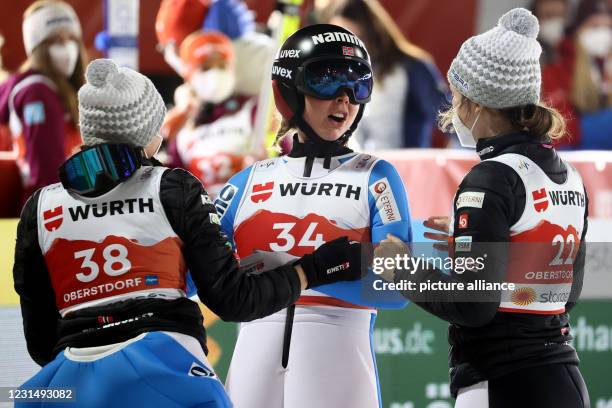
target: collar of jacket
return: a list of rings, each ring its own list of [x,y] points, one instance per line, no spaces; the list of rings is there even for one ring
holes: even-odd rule
[[[512,146],[526,143],[546,145],[551,143],[550,139],[547,137],[538,138],[526,132],[512,132],[478,140],[477,143],[476,150],[481,160],[484,160],[495,157],[503,153],[507,149]]]

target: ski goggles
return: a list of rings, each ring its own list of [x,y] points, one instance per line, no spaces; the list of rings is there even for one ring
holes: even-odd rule
[[[96,191],[99,175],[114,183],[122,182],[134,174],[141,166],[145,158],[143,149],[121,144],[103,144],[87,148],[70,157],[59,169],[60,179],[65,188],[80,194],[87,194]]]
[[[368,102],[371,96],[373,84],[373,77],[371,68],[367,64],[355,60],[345,59],[332,60],[327,59],[319,61],[315,60],[304,65],[298,79],[298,89],[305,94],[321,99],[332,99],[344,91],[346,91],[352,104],[360,104]]]

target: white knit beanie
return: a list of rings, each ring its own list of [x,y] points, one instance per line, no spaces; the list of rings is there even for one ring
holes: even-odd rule
[[[30,56],[35,48],[47,38],[61,30],[66,30],[77,38],[81,38],[81,28],[79,20],[74,10],[69,4],[59,1],[45,4],[30,14],[23,20],[22,29],[24,45],[27,55]]]
[[[166,112],[165,104],[150,79],[139,73],[128,68],[120,68],[110,59],[97,59],[90,63],[86,71],[87,83],[82,86],[78,92],[79,106],[79,118],[81,135],[86,145],[94,145],[104,143],[124,143],[143,147],[149,144],[159,132]]]
[[[452,63],[447,75],[449,82],[463,95],[472,101],[487,107],[499,109],[537,103],[540,99],[541,77],[540,62],[541,47],[536,39],[539,29],[538,19],[524,8],[515,8],[504,14],[499,20],[497,26],[479,35],[470,38],[464,42]]]

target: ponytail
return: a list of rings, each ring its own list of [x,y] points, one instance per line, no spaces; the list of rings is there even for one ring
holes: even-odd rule
[[[565,136],[566,132],[566,125],[563,116],[556,110],[541,103],[536,104],[530,104],[522,106],[500,109],[499,111],[503,117],[509,121],[514,128],[526,131],[538,138],[546,136],[553,140],[558,140]]]

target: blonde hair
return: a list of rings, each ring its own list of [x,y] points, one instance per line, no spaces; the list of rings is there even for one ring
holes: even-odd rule
[[[525,131],[537,138],[546,136],[552,140],[557,140],[566,136],[566,125],[565,120],[561,114],[555,109],[540,101],[536,104],[530,104],[521,106],[499,109],[486,108],[500,115],[516,130]],[[438,123],[441,131],[448,133],[453,131],[452,120],[456,108],[452,107],[438,114]],[[464,96],[460,94],[461,99],[460,106],[467,102],[467,107],[470,112],[474,109],[476,104]]]
[[[577,39],[574,42],[576,49],[576,54],[574,66],[574,72],[571,85],[571,96],[572,104],[581,112],[593,112],[602,108],[600,98],[600,93],[597,86],[592,77],[592,71],[591,60],[587,52]],[[608,92],[606,106],[612,106],[612,92]]]
[[[53,67],[49,53],[50,40],[46,39],[32,51],[31,56],[21,65],[20,70],[22,72],[33,69],[41,73],[51,79],[56,86],[58,95],[59,95],[75,126],[78,126],[78,102],[77,95],[78,89],[85,83],[85,68],[88,60],[87,53],[82,40],[78,41],[80,50],[79,55],[75,69],[70,78],[66,78]],[[39,0],[30,5],[24,13],[24,19],[35,11],[47,5],[62,2],[57,0]]]

